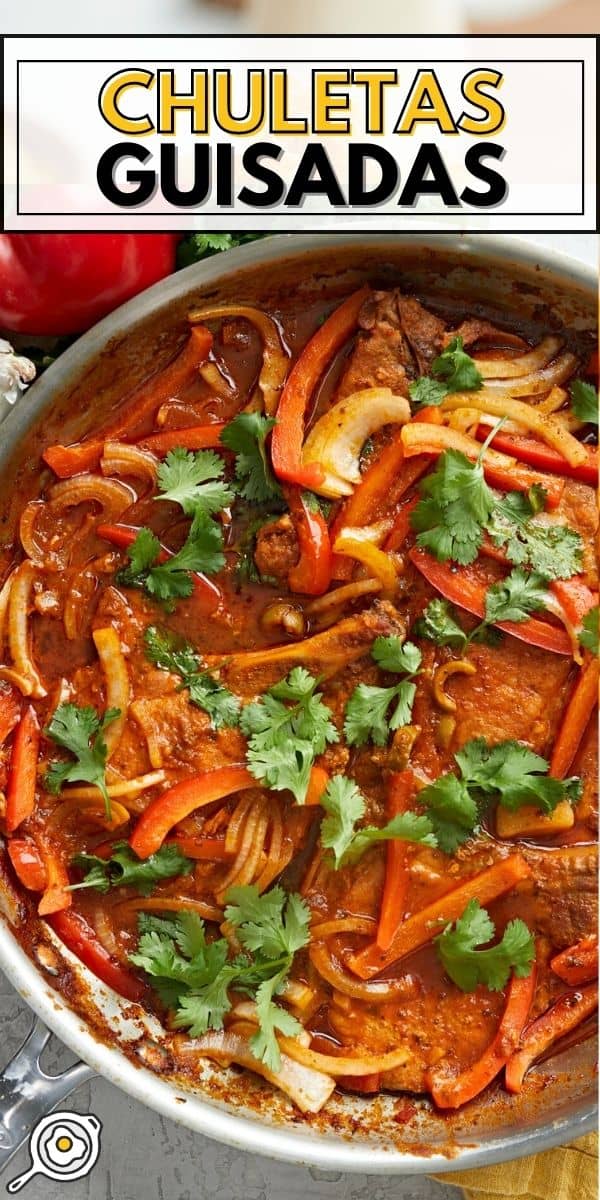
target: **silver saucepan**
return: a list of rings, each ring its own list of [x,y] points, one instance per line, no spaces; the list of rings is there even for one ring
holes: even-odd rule
[[[29,916],[24,949],[14,932],[23,908],[0,871],[0,967],[40,1019],[83,1061],[59,1079],[48,1080],[38,1063],[46,1036],[41,1022],[0,1079],[0,1168],[11,1156],[38,1119],[93,1071],[101,1074],[141,1102],[196,1131],[239,1148],[323,1169],[408,1174],[469,1168],[515,1158],[560,1144],[594,1128],[593,1044],[588,1040],[543,1063],[539,1084],[520,1098],[509,1098],[499,1087],[452,1118],[440,1118],[424,1100],[417,1100],[412,1117],[400,1125],[398,1097],[336,1097],[318,1118],[304,1119],[263,1082],[201,1061],[190,1074],[172,1062],[161,1043],[161,1027],[107,990],[62,946],[43,922]],[[19,401],[0,429],[0,489],[6,506],[15,479],[25,486],[48,440],[73,441],[88,429],[93,413],[104,412],[135,384],[170,358],[185,334],[185,313],[200,298],[265,301],[276,292],[294,293],[300,303],[316,291],[335,296],[366,278],[386,284],[408,278],[425,297],[467,296],[496,313],[512,310],[523,317],[590,328],[595,322],[595,272],[561,255],[532,247],[520,239],[490,235],[303,235],[277,236],[207,260],[164,280],[110,315],[72,346]]]

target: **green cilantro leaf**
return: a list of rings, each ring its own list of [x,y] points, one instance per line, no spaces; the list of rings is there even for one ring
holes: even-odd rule
[[[52,794],[58,794],[66,782],[82,782],[97,786],[104,799],[107,816],[110,817],[110,800],[106,785],[105,772],[107,757],[107,748],[103,736],[106,727],[121,715],[119,709],[108,709],[101,719],[91,706],[80,707],[71,703],[59,705],[43,733],[62,748],[69,751],[75,758],[76,762],[54,762],[45,775],[45,786]]]
[[[427,376],[422,376],[410,383],[408,388],[411,402],[414,410],[424,407],[441,404],[444,399],[448,394],[448,389],[446,384],[440,381]]]
[[[346,706],[345,713],[344,731],[347,742],[351,745],[363,745],[369,740],[378,745],[385,745],[390,732],[410,723],[416,688],[411,679],[418,673],[421,662],[421,652],[417,646],[409,642],[402,643],[397,636],[375,638],[372,649],[372,657],[382,669],[392,672],[406,672],[409,677],[390,687],[379,687],[361,683],[355,689]],[[388,715],[391,704],[395,704],[392,713]]]
[[[417,407],[440,404],[448,394],[466,390],[479,390],[484,382],[474,361],[465,350],[462,337],[458,335],[452,339],[444,350],[431,364],[431,377],[421,377],[409,385],[409,393],[412,401]]]
[[[437,951],[446,972],[456,985],[464,992],[471,992],[480,984],[484,984],[490,991],[499,991],[505,986],[512,970],[519,979],[529,976],[535,960],[535,944],[533,936],[527,925],[518,918],[509,922],[500,941],[496,945],[480,949],[495,936],[495,927],[486,910],[481,907],[476,899],[472,899],[454,925],[450,925],[435,939]]]
[[[467,642],[467,636],[459,624],[455,616],[456,611],[448,600],[437,598],[431,601],[415,624],[413,631],[416,636],[429,640],[441,646],[448,646],[454,650],[463,650]]]
[[[421,499],[411,514],[411,526],[417,533],[417,544],[430,552],[440,561],[452,560],[464,566],[474,561],[481,546],[484,531],[494,509],[494,494],[485,481],[482,461],[472,462],[461,451],[447,450],[440,455],[435,470],[424,478],[420,486]]]
[[[336,870],[345,865],[356,863],[370,846],[383,841],[398,839],[432,846],[436,845],[432,824],[428,817],[409,811],[395,816],[382,828],[372,826],[356,829],[356,822],[363,817],[366,809],[365,800],[354,781],[340,774],[332,777],[320,801],[327,814],[321,825],[321,840],[324,847],[333,851]]]
[[[523,622],[533,612],[545,609],[547,594],[547,579],[535,570],[529,573],[516,566],[507,577],[492,585],[486,593],[485,623],[490,624],[502,621]]]
[[[275,1003],[273,997],[281,991],[285,983],[287,972],[285,967],[279,974],[263,981],[256,990],[256,1006],[260,1029],[250,1038],[250,1048],[258,1059],[264,1062],[269,1069],[276,1072],[280,1066],[281,1058],[276,1036],[277,1031],[287,1037],[293,1037],[303,1032],[303,1027],[293,1014]]]
[[[116,843],[109,858],[102,858],[91,853],[79,853],[72,860],[73,864],[86,875],[81,883],[72,885],[70,891],[91,888],[105,894],[113,887],[129,886],[135,888],[143,896],[150,895],[157,883],[164,879],[190,874],[194,867],[193,861],[185,856],[175,844],[164,844],[156,853],[141,861],[125,840]]]
[[[572,410],[580,421],[598,426],[599,420],[599,406],[598,393],[592,385],[584,381],[577,379],[571,383],[570,388]]]
[[[581,571],[583,558],[583,542],[579,533],[563,525],[539,522],[531,519],[544,508],[545,496],[544,489],[535,484],[527,494],[518,492],[510,493],[497,501],[487,529],[494,544],[504,548],[509,561],[516,565],[528,565],[549,579],[569,578]]]
[[[478,829],[480,819],[478,802],[470,792],[467,782],[451,773],[442,776],[419,792],[419,803],[425,804],[439,847],[446,853],[451,854]]]
[[[587,613],[582,622],[582,628],[579,637],[581,645],[597,657],[599,650],[599,607],[597,605]]]
[[[116,577],[121,584],[145,590],[152,597],[171,605],[175,599],[187,598],[192,594],[193,586],[191,573],[215,574],[225,565],[222,533],[218,524],[199,510],[194,517],[186,541],[181,549],[164,562],[157,561],[161,552],[160,543],[154,534],[144,527],[140,530],[134,542],[127,550],[129,565],[120,569]]]
[[[269,236],[268,234],[254,233],[216,233],[209,232],[198,234],[187,234],[178,247],[177,254],[178,268],[185,267],[209,257],[263,237]]]
[[[266,438],[276,423],[274,419],[265,417],[255,412],[240,413],[221,433],[221,443],[236,453],[236,475],[239,494],[251,502],[262,502],[281,496],[281,490],[272,472],[267,455],[266,446]]]
[[[146,629],[144,636],[145,653],[148,660],[161,669],[181,676],[181,684],[179,690],[188,689],[190,702],[207,713],[210,717],[213,728],[237,725],[239,721],[240,701],[208,673],[201,669],[201,660],[191,644],[185,641],[181,642],[172,634],[166,631],[161,631],[155,626],[151,626]]]
[[[164,461],[158,468],[158,485],[161,493],[156,499],[170,501],[179,504],[186,516],[194,516],[198,511],[208,516],[225,508],[234,500],[234,492],[222,479],[224,468],[223,459],[211,450],[189,451],[180,447],[176,447],[168,453]]]
[[[235,926],[239,941],[249,951],[262,953],[265,957],[275,960],[282,956],[290,957],[306,945],[309,939],[310,911],[304,900],[297,894],[286,894],[282,887],[276,886],[260,896],[254,885],[231,887],[227,894],[226,920]]]
[[[240,720],[240,727],[249,740],[247,755],[248,768],[258,781],[275,790],[291,790],[300,805],[305,802],[313,760],[325,750],[327,743],[339,741],[339,735],[333,724],[330,711],[316,691],[319,681],[302,667],[295,667],[286,678],[272,687],[260,700],[244,707]]]

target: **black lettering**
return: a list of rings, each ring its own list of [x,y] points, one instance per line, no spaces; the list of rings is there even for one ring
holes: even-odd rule
[[[487,184],[488,188],[485,192],[478,191],[469,186],[465,187],[461,194],[461,199],[466,204],[478,207],[490,207],[500,204],[506,197],[508,193],[508,186],[503,176],[492,168],[485,165],[481,160],[487,157],[502,161],[505,154],[505,148],[497,143],[478,142],[470,147],[465,156],[465,164],[471,175]]]
[[[346,206],[344,196],[324,146],[319,143],[309,143],[303,154],[289,189],[285,202],[288,207],[302,206],[307,195],[325,195],[330,205]],[[315,171],[317,176],[312,178]]]
[[[259,207],[269,207],[280,202],[284,194],[284,185],[279,175],[261,162],[262,157],[277,160],[281,157],[283,151],[281,146],[266,142],[257,142],[246,149],[242,157],[243,167],[251,177],[266,185],[265,191],[254,191],[246,186],[242,187],[238,198],[242,203]]]
[[[151,157],[151,152],[133,142],[124,142],[108,147],[100,157],[97,169],[97,181],[102,194],[113,204],[123,207],[132,207],[146,203],[152,196],[156,187],[157,179],[155,170],[126,170],[126,182],[136,184],[135,190],[123,191],[117,186],[115,179],[116,168],[127,158],[131,158],[140,163],[146,163]]]
[[[439,194],[445,205],[451,206],[460,204],[439,149],[435,143],[423,143],[419,149],[400,196],[398,204],[404,206],[414,206],[419,196],[425,194]],[[431,171],[432,179],[426,179],[427,171]]]
[[[369,205],[373,206],[382,203],[392,195],[398,183],[399,175],[398,166],[392,154],[381,146],[362,143],[349,145],[348,160],[348,201],[351,206]],[[366,165],[369,160],[376,162],[380,170],[380,180],[369,189],[366,185]]]
[[[187,190],[182,190],[179,186],[177,180],[178,147],[176,143],[166,143],[161,146],[161,191],[168,203],[177,207],[189,208],[200,206],[206,199],[210,191],[210,146],[206,144],[194,144],[194,174],[192,186]]]

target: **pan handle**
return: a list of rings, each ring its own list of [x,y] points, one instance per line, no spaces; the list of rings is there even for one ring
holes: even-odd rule
[[[36,1019],[34,1026],[24,1043],[0,1075],[0,1173],[31,1133],[38,1121],[49,1112],[81,1084],[92,1078],[97,1073],[81,1061],[57,1076],[47,1076],[40,1064],[40,1057],[51,1036],[50,1032],[40,1020]]]

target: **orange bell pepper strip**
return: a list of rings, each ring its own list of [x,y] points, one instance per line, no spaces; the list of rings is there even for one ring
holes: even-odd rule
[[[209,448],[221,449],[225,454],[226,450],[220,440],[221,434],[225,427],[224,421],[200,426],[193,426],[181,429],[169,430],[142,438],[135,444],[141,448],[150,451],[159,457],[163,456],[173,449],[180,447],[193,451]]]
[[[531,871],[526,861],[519,853],[515,853],[449,891],[443,896],[409,917],[401,924],[387,950],[381,950],[376,942],[348,958],[347,962],[352,971],[362,979],[370,979],[430,941],[449,923],[458,919],[471,899],[475,898],[484,906],[513,888],[522,880],[530,876]]]
[[[566,580],[556,580],[550,583],[549,587],[558,600],[571,624],[576,628],[580,628],[583,620],[587,613],[598,604],[598,593],[590,590],[582,576],[574,576]]]
[[[564,480],[555,477],[540,475],[519,466],[515,458],[488,449],[483,458],[484,475],[490,485],[504,491],[528,491],[534,485],[541,485],[545,490],[547,508],[555,508],[559,505],[564,489]],[[401,435],[406,458],[421,454],[439,455],[449,449],[456,449],[473,461],[477,460],[481,448],[476,440],[447,426],[410,422],[402,428]]]
[[[392,943],[404,916],[408,890],[407,857],[407,844],[397,838],[386,843],[386,871],[376,941],[377,945],[381,951],[387,951]],[[387,796],[387,816],[389,820],[409,809],[416,793],[416,781],[412,771],[406,770],[392,775],[389,782]]]
[[[190,572],[196,599],[207,607],[207,612],[214,612],[222,602],[222,593],[218,586],[204,574],[197,572]],[[120,548],[127,548],[134,543],[141,528],[122,525],[101,524],[97,527],[96,532],[99,537]],[[157,561],[162,564],[174,556],[174,552],[162,546]]]
[[[574,945],[562,951],[551,959],[550,964],[551,968],[556,975],[569,985],[574,986],[593,981],[598,976],[598,939],[596,935],[592,935],[583,939]]]
[[[175,785],[152,800],[140,818],[129,840],[131,848],[143,860],[159,850],[170,830],[196,810],[239,791],[258,786],[257,781],[244,766],[233,765],[202,773]]]
[[[284,492],[293,518],[300,549],[300,560],[290,569],[288,576],[288,585],[291,592],[307,595],[322,595],[327,591],[331,582],[332,562],[331,542],[327,523],[322,513],[311,510],[299,491],[290,487]]]
[[[72,953],[105,984],[127,1000],[140,1003],[146,992],[146,988],[142,981],[121,965],[110,955],[99,940],[95,932],[82,915],[74,911],[54,913],[48,922],[58,936]]]
[[[67,871],[62,860],[45,840],[40,850],[46,869],[47,880],[45,889],[38,906],[38,912],[40,916],[47,916],[61,911],[70,908],[72,904],[72,893],[68,890],[70,882]]]
[[[527,978],[517,978],[513,975],[509,984],[506,1006],[496,1035],[490,1046],[472,1066],[454,1078],[431,1073],[429,1079],[430,1090],[435,1103],[439,1108],[448,1109],[459,1108],[480,1094],[505,1066],[518,1045],[531,1008],[535,987],[535,966]]]
[[[40,728],[34,708],[30,704],[25,711],[14,736],[6,797],[6,829],[10,835],[34,812],[37,778],[37,768],[40,740]]]
[[[580,990],[564,994],[545,1012],[526,1028],[519,1045],[509,1059],[506,1068],[506,1087],[513,1095],[521,1092],[525,1075],[532,1064],[556,1041],[568,1033],[594,1012],[598,1004],[598,985],[592,985]]]
[[[600,663],[597,657],[587,657],[579,671],[578,678],[568,703],[553,749],[550,766],[550,775],[560,779],[565,778],[573,762],[589,720],[598,702],[598,690],[600,679]]]
[[[43,458],[59,477],[64,478],[97,468],[103,453],[105,438],[118,438],[158,409],[163,402],[179,393],[194,377],[199,366],[206,361],[211,350],[213,338],[209,329],[202,325],[196,325],[191,330],[187,342],[172,361],[161,371],[139,385],[128,400],[121,405],[118,417],[106,425],[94,439],[69,446],[58,445],[49,447],[43,452]]]
[[[419,496],[414,496],[401,505],[395,517],[393,526],[384,544],[385,552],[396,551],[404,546],[411,531],[411,514],[419,501]]]
[[[277,411],[277,422],[271,435],[271,458],[274,471],[279,479],[310,489],[318,488],[324,477],[324,471],[318,463],[303,465],[302,456],[307,411],[316,386],[335,355],[356,329],[360,310],[369,293],[369,288],[365,286],[346,299],[329,317],[306,344],[288,377],[283,389]]]
[[[542,471],[578,480],[597,487],[599,476],[599,465],[598,448],[586,445],[587,462],[572,467],[555,449],[532,437],[505,433],[501,430],[492,438],[491,445],[497,450]],[[481,424],[476,431],[477,440],[484,442],[490,430]]]
[[[0,690],[0,745],[1,747],[10,734],[17,725],[20,719],[22,706],[20,694],[12,686],[9,690]]]
[[[47,873],[45,864],[38,848],[33,840],[22,838],[10,838],[7,842],[7,852],[16,875],[22,885],[29,890],[36,892],[43,892],[47,885]]]
[[[409,558],[417,569],[437,592],[453,603],[483,620],[485,613],[486,586],[469,574],[468,568],[454,567],[449,563],[439,562],[424,550],[415,547],[409,551]],[[520,640],[558,654],[571,656],[571,642],[565,630],[533,617],[521,622],[496,622],[498,628]]]
[[[317,764],[312,767],[309,784],[305,800],[305,806],[315,806],[320,804],[321,798],[328,785],[330,777],[326,769]]]
[[[191,837],[178,835],[167,840],[165,844],[177,846],[180,852],[189,858],[201,861],[208,861],[217,862],[229,860],[233,855],[225,849],[225,838],[209,837]]]
[[[375,1094],[381,1090],[381,1072],[375,1072],[370,1074],[362,1076],[337,1076],[335,1085],[349,1091],[367,1095]]]

